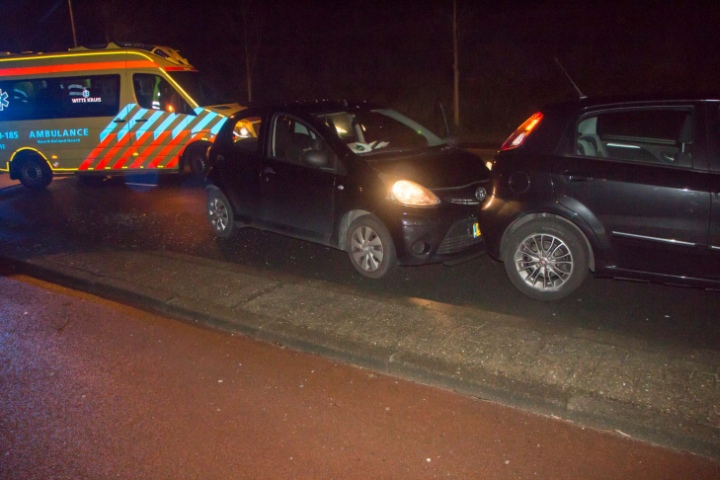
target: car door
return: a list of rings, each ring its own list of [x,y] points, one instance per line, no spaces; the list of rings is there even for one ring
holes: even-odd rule
[[[712,213],[710,227],[709,254],[709,260],[707,263],[707,276],[712,279],[716,280],[720,280],[720,170],[716,170],[711,173],[712,189],[711,197],[712,201]],[[716,156],[714,160],[717,168],[717,163],[720,159]]]
[[[705,128],[702,104],[678,105],[608,109],[588,113],[580,117],[571,132],[573,138],[554,164],[553,179],[558,201],[583,219],[595,232],[601,248],[600,265],[621,275],[623,271],[643,272],[663,275],[701,277],[706,276],[704,265],[707,253],[710,210],[709,179],[705,168],[706,146],[701,135],[695,134]]]
[[[709,243],[709,260],[707,263],[708,277],[716,280],[720,280],[720,107],[717,102],[708,103],[708,137],[710,145],[709,149],[708,162],[711,191],[711,213]]]
[[[218,172],[210,172],[209,176],[211,181],[221,188],[232,204],[236,214],[243,223],[250,224],[256,221],[261,211],[260,175],[264,151],[262,138],[265,138],[263,116],[252,112],[235,117],[231,132],[227,125],[215,141],[219,152],[215,158],[213,168]]]
[[[261,180],[262,210],[261,218],[268,228],[287,233],[297,237],[327,243],[333,233],[335,174],[333,163],[323,166],[312,166],[306,160],[306,154],[313,150],[322,152],[329,158],[333,158],[333,153],[327,144],[317,132],[306,123],[290,115],[278,113],[271,120],[268,156],[263,161]]]

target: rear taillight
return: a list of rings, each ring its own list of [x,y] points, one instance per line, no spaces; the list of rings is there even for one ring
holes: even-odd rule
[[[538,126],[543,117],[542,112],[537,112],[531,116],[514,131],[505,141],[501,146],[501,150],[507,150],[519,147],[525,141],[532,131],[532,130]]]

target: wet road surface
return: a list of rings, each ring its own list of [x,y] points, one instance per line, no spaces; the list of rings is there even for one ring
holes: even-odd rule
[[[400,268],[386,280],[368,280],[355,273],[344,252],[314,244],[252,229],[242,230],[236,239],[224,240],[213,238],[205,216],[205,195],[202,181],[196,177],[171,175],[155,179],[114,179],[97,188],[80,187],[74,178],[56,178],[45,192],[32,192],[0,174],[0,218],[6,223],[28,228],[38,227],[38,241],[48,230],[96,245],[147,250],[167,250],[240,265],[272,275],[288,275],[309,281],[321,281],[375,294],[420,298],[454,305],[467,306],[555,325],[617,333],[651,341],[687,347],[720,350],[720,298],[718,292],[617,280],[589,278],[576,294],[556,302],[538,302],[523,296],[508,281],[501,263],[485,257],[452,267],[440,265]]]
[[[0,386],[0,479],[70,478],[75,479],[128,478],[168,479],[293,478],[426,478],[711,479],[720,478],[720,465],[709,460],[640,443],[616,433],[599,432],[445,391],[399,380],[267,344],[193,326],[24,277],[0,276]]]

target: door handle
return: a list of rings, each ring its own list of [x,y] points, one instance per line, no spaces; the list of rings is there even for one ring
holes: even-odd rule
[[[125,119],[116,119],[115,118],[114,123],[125,123],[128,121]]]
[[[141,118],[143,119],[138,119],[134,121],[137,123],[142,122],[146,122],[149,120],[145,118]]]
[[[265,167],[263,170],[263,174],[268,175],[272,175],[276,174],[276,173],[272,167]]]

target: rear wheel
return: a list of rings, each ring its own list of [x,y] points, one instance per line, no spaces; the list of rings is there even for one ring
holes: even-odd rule
[[[348,231],[348,252],[351,263],[359,273],[368,278],[375,279],[383,277],[396,266],[397,262],[395,248],[391,237],[387,229],[379,219],[372,215],[365,215],[354,220]]]
[[[208,191],[208,201],[207,206],[208,220],[215,235],[222,238],[231,238],[237,233],[238,227],[231,205],[227,198],[219,189],[213,188]]]
[[[504,267],[511,282],[523,293],[533,298],[541,300],[556,300],[569,295],[578,289],[588,274],[589,266],[587,247],[580,233],[570,226],[553,220],[537,220],[522,226],[510,235],[503,254]]]
[[[53,173],[46,161],[38,155],[30,155],[18,160],[20,162],[17,167],[16,172],[21,183],[28,188],[35,190],[41,190],[46,188],[51,182],[53,177]]]

